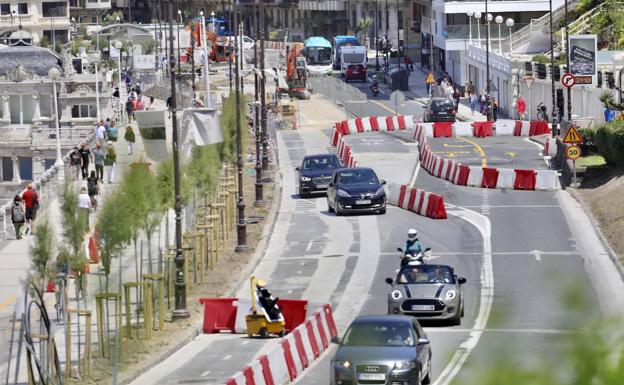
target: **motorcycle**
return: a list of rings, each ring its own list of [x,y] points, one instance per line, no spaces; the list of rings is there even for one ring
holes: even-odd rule
[[[379,93],[379,88],[377,84],[375,82],[370,88],[373,95],[375,98]]]
[[[422,252],[416,255],[412,252],[406,252],[401,248],[397,248],[397,251],[401,253],[400,260],[401,258],[401,268],[408,265],[420,265],[425,264],[425,260],[430,257],[431,253],[431,248],[429,247]]]

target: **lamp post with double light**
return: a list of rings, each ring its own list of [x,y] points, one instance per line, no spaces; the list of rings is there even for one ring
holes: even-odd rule
[[[482,15],[482,13],[478,11],[474,13],[474,17],[477,19],[477,36],[479,48],[481,45],[481,41],[480,26],[480,22]]]
[[[493,121],[492,99],[491,94],[490,64],[489,58],[490,44],[490,21],[494,18],[488,11],[488,0],[485,0],[485,9],[487,25],[486,34],[486,45],[485,49],[486,57],[486,113],[487,121]]]
[[[515,23],[513,19],[512,18],[508,18],[506,21],[506,25],[509,29],[509,54],[511,58],[513,50],[512,39],[512,27],[513,27]]]
[[[179,20],[179,24],[177,27],[177,47],[178,67],[178,76],[180,76],[181,72],[181,63],[180,42],[180,27],[183,25],[182,12],[179,8],[177,11],[178,18]]]
[[[501,25],[504,20],[502,16],[501,15],[497,15],[499,16],[496,16],[495,21],[498,25],[498,36],[499,54],[503,55],[502,54],[502,49],[501,30]]]
[[[64,163],[62,159],[59,116],[58,97],[56,85],[56,81],[61,78],[61,72],[57,67],[53,67],[48,70],[48,77],[52,80],[53,90],[54,106],[55,110],[54,112],[55,120],[57,152],[57,158],[55,162],[55,166],[59,173],[58,177],[60,182],[64,180],[64,175],[63,171]]]
[[[123,44],[119,41],[114,41],[113,46],[117,49],[118,53],[118,84],[117,82],[119,96],[118,99],[118,109],[120,118],[120,120],[123,115],[122,100],[121,96],[122,82],[121,60]]]
[[[474,11],[467,11],[467,16],[469,23],[469,43],[472,44],[472,18],[474,14]]]

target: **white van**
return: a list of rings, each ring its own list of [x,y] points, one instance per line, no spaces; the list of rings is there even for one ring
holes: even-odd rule
[[[341,76],[345,76],[346,80],[350,80],[347,78],[352,76],[359,80],[365,81],[367,62],[367,50],[365,46],[343,46],[341,49]],[[357,71],[357,74],[352,72]]]

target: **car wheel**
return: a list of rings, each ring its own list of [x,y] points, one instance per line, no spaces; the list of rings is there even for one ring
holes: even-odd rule
[[[300,199],[301,198],[305,198],[309,197],[309,194],[303,193],[300,189],[298,194]]]
[[[267,329],[265,328],[261,328],[259,332],[260,338],[263,339],[267,339],[269,337],[269,333]]]
[[[386,207],[385,207],[381,209],[380,209],[378,213],[381,215],[387,214],[386,213]]]
[[[431,380],[430,382],[431,367],[430,360],[429,361],[429,366],[428,364],[429,371],[428,371],[426,376],[421,380],[421,384],[426,385],[430,384]]]
[[[450,319],[451,324],[455,326],[457,326],[461,325],[461,321],[460,312],[459,310],[458,313],[454,317]]]
[[[330,213],[334,212],[333,207],[332,209],[330,202],[329,204],[329,199],[327,199],[327,208],[328,206],[327,210],[329,214]]]
[[[341,212],[338,206],[338,204],[335,209],[335,215],[338,216],[342,216],[343,214],[343,212]]]

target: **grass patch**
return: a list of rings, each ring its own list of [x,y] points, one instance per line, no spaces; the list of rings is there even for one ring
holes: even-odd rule
[[[582,157],[576,161],[577,168],[578,167],[596,167],[605,166],[606,162],[604,158],[600,155],[590,155],[592,156],[588,156]]]

